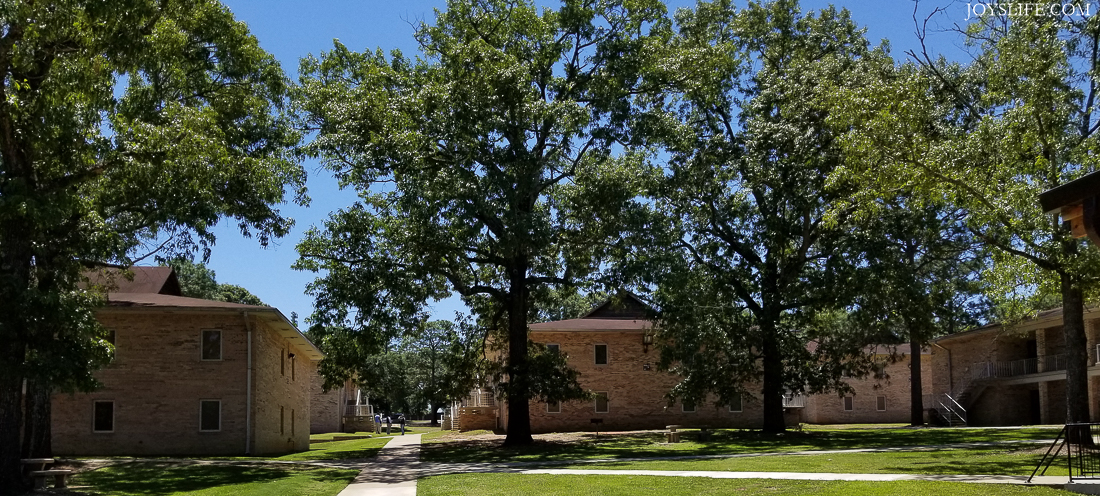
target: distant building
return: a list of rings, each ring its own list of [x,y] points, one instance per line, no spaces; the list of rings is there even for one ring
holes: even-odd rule
[[[133,281],[114,276],[116,288],[108,292],[108,303],[95,315],[110,332],[116,351],[113,361],[94,375],[104,386],[93,393],[56,393],[53,398],[53,451],[61,455],[211,455],[274,454],[305,450],[309,448],[310,414],[310,382],[323,355],[278,309],[182,297],[174,272],[168,267],[133,267]]]

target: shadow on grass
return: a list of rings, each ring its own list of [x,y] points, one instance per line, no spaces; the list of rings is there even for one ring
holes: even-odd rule
[[[74,480],[74,485],[91,486],[98,493],[105,493],[150,496],[202,490],[212,488],[259,482],[268,482],[300,475],[305,475],[318,482],[347,481],[346,471],[331,469],[303,469],[292,467],[250,466],[237,466],[202,464],[125,463],[80,474]]]
[[[521,447],[502,447],[502,439],[481,439],[424,444],[421,459],[425,461],[478,462],[539,461],[659,457],[757,453],[811,450],[833,450],[871,448],[894,448],[965,443],[1039,439],[1050,439],[1057,435],[1057,429],[1027,429],[1005,430],[969,429],[890,428],[886,429],[789,431],[778,435],[751,430],[717,430],[709,442],[690,442],[696,434],[687,430],[684,435],[687,443],[665,444],[663,432],[607,434],[598,437],[588,434],[565,440],[537,440],[532,445]]]

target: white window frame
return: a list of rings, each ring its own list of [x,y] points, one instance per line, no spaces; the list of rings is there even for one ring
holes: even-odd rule
[[[876,411],[887,411],[887,399],[885,395],[880,395],[876,397]]]
[[[218,399],[199,399],[199,432],[221,432],[222,428],[222,402]],[[218,412],[217,417],[218,425],[218,429],[204,429],[203,426],[204,422],[203,413],[203,407],[204,403],[209,403],[212,402],[218,404]]]
[[[594,343],[593,353],[594,365],[601,366],[608,366],[610,363],[610,352],[608,344],[604,343]],[[598,363],[598,353],[595,351],[601,346],[603,346],[605,351],[604,355],[605,363]]]
[[[842,406],[844,411],[854,411],[854,396],[844,396],[842,400]]]
[[[561,353],[560,348],[560,344],[556,343],[549,343],[545,345],[547,347],[547,351],[551,351],[552,346],[554,351],[560,354]]]
[[[92,433],[111,433],[115,432],[116,410],[116,405],[114,400],[93,400],[92,425]],[[111,404],[111,430],[96,430],[96,405],[101,404],[99,403]]]
[[[605,414],[610,412],[610,405],[608,392],[604,391],[599,392],[595,392],[596,398],[594,398],[594,413],[605,413]],[[599,411],[599,402],[602,395],[605,405],[605,411]]]
[[[202,329],[200,332],[200,361],[222,361],[224,356],[224,332],[220,329]],[[206,333],[213,332],[218,333],[218,358],[206,358],[205,353]]]
[[[682,413],[696,413],[697,409],[695,405],[693,404],[691,405],[689,410],[689,405],[685,402],[681,402],[681,407]]]
[[[556,402],[546,402],[546,413],[551,414],[561,414],[561,402],[560,401]],[[551,409],[552,405],[556,407],[556,409]]]

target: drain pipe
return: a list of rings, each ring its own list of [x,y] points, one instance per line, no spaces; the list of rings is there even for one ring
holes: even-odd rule
[[[949,390],[949,394],[954,395],[953,386],[953,376],[952,367],[953,361],[951,355],[951,351],[935,342],[931,342],[931,344],[947,352],[948,366]]]
[[[245,425],[246,431],[246,438],[245,455],[251,455],[251,435],[252,419],[253,415],[251,403],[252,389],[252,373],[253,369],[252,358],[252,339],[253,331],[251,322],[247,311],[243,311],[243,315],[247,332],[247,363],[246,406],[246,421]]]

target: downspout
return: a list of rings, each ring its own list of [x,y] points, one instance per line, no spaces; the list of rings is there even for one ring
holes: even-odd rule
[[[252,339],[253,331],[251,322],[247,310],[243,314],[245,321],[247,332],[247,362],[246,407],[246,436],[245,455],[251,455],[251,435],[252,419],[253,415],[251,403],[252,389],[252,373],[253,369],[252,358]]]
[[[948,374],[949,384],[948,382],[949,389],[948,393],[954,396],[953,385],[952,359],[950,350],[937,343],[933,341],[931,344],[947,352],[948,362]]]

